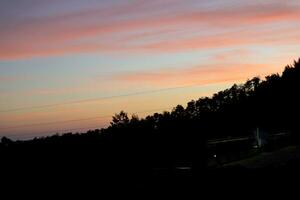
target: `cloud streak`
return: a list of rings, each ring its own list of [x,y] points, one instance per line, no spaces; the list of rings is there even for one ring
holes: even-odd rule
[[[150,85],[153,87],[169,87],[189,85],[198,84],[199,86],[203,85],[219,83],[232,82],[237,82],[244,81],[248,78],[255,76],[263,76],[271,72],[272,72],[272,67],[265,64],[229,64],[225,65],[217,64],[210,65],[200,65],[192,67],[187,67],[168,69],[157,71],[143,71],[132,73],[127,73],[116,75],[114,79],[124,84],[139,85]]]
[[[159,1],[152,4],[142,2],[113,7],[107,10],[101,9],[83,10],[62,15],[45,17],[21,21],[16,21],[14,26],[10,25],[0,31],[0,59],[13,59],[28,58],[40,56],[51,56],[92,52],[135,52],[151,51],[190,50],[206,48],[216,48],[237,45],[246,45],[256,43],[260,43],[266,39],[270,38],[276,41],[278,35],[286,33],[286,29],[283,25],[296,23],[300,19],[300,15],[298,11],[299,7],[281,3],[220,8],[207,10],[188,7],[181,9],[175,6],[169,9],[174,12],[165,12],[167,4]],[[262,36],[261,26],[266,26],[274,23],[282,33],[274,33]],[[252,26],[252,34],[239,35],[239,29],[244,30]],[[171,38],[160,38],[162,31],[167,35],[175,31]],[[282,42],[290,42],[289,38],[284,39],[280,38]],[[299,36],[299,31],[291,30],[294,32]],[[252,38],[258,33],[259,38]],[[154,8],[159,11],[153,12]],[[232,30],[236,32],[231,34]]]

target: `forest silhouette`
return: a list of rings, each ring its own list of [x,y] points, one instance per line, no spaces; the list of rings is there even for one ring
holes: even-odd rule
[[[140,179],[153,176],[158,172],[171,174],[179,166],[189,167],[191,175],[200,175],[206,172],[209,156],[208,141],[225,138],[252,137],[253,131],[258,127],[272,134],[281,133],[289,133],[294,143],[300,141],[299,132],[300,127],[298,121],[299,109],[300,59],[292,65],[286,66],[282,74],[272,74],[262,79],[255,77],[239,85],[235,84],[230,88],[214,94],[210,97],[204,97],[188,102],[186,106],[177,105],[171,112],[155,113],[144,118],[140,118],[136,115],[129,116],[126,112],[122,111],[114,116],[108,128],[93,130],[83,133],[66,133],[62,135],[56,135],[24,141],[14,141],[6,137],[2,137],[0,147],[1,168],[20,174],[28,172],[51,177],[48,172],[54,172],[62,177],[78,177],[82,176],[95,177],[127,177]],[[247,148],[244,143],[240,148]]]

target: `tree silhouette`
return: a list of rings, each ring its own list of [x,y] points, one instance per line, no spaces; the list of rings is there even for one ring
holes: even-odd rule
[[[130,120],[129,119],[127,113],[123,112],[125,111],[120,111],[120,113],[118,114],[114,114],[116,115],[112,117],[111,127],[112,126],[120,126],[128,124]]]

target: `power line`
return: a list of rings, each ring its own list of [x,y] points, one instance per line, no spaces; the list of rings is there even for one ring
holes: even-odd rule
[[[103,116],[92,117],[86,118],[76,119],[60,121],[47,122],[41,123],[37,123],[21,125],[8,127],[0,127],[1,130],[13,129],[20,128],[29,127],[38,126],[42,126],[55,124],[59,124],[75,122],[85,121],[97,119],[100,119],[112,117],[112,115],[105,115]],[[137,112],[138,114],[150,112],[160,111],[165,110],[172,109],[172,107],[167,107],[169,108],[164,108],[148,110],[144,110]]]
[[[92,102],[110,99],[126,97],[132,96],[136,96],[144,94],[156,93],[169,91],[172,90],[182,89],[191,87],[200,86],[205,86],[202,84],[190,84],[192,85],[187,85],[183,86],[166,88],[155,90],[151,90],[138,92],[125,94],[111,96],[107,96],[96,98],[87,99],[77,100],[59,103],[54,104],[50,104],[34,106],[22,107],[14,108],[12,109],[0,110],[0,113],[4,113],[20,111],[24,110],[37,109],[43,109],[53,107],[63,106],[68,105],[84,103]]]
[[[98,126],[94,126],[92,127],[83,127],[75,128],[65,129],[50,131],[41,132],[37,133],[27,134],[26,133],[20,134],[10,134],[7,136],[12,137],[18,137],[16,136],[20,137],[25,136],[31,137],[29,136],[34,137],[45,137],[61,133],[66,133],[74,131],[83,130],[87,129],[88,130],[96,129],[100,129],[102,128]],[[47,134],[49,135],[44,135]],[[2,136],[4,136],[3,134]]]
[[[1,130],[13,129],[20,128],[28,127],[39,126],[50,125],[55,124],[59,124],[75,122],[85,121],[97,119],[106,118],[111,117],[111,115],[106,115],[108,116],[92,117],[88,118],[76,119],[61,121],[46,122],[42,123],[37,123],[21,125],[8,127],[0,127]]]
[[[90,126],[88,127],[82,127],[76,128],[64,129],[49,131],[42,132],[29,134],[9,134],[10,137],[20,137],[25,136],[30,137],[27,139],[34,137],[45,137],[61,133],[61,134],[70,132],[75,131],[82,130],[86,130],[101,129],[101,127],[97,126],[90,127]],[[167,109],[171,109],[169,108],[163,108],[165,109],[156,110],[158,109],[145,111],[140,111],[139,113],[153,112],[157,111],[161,111]],[[2,136],[4,136],[3,134]],[[48,135],[45,135],[46,134]]]

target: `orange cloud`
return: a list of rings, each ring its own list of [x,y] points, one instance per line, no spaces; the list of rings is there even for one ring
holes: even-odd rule
[[[219,83],[230,82],[237,82],[244,81],[248,78],[252,78],[254,76],[263,76],[271,72],[272,72],[272,67],[265,64],[253,64],[227,65],[223,65],[215,64],[217,65],[197,66],[190,68],[172,69],[157,71],[148,71],[144,72],[132,73],[120,74],[115,77],[115,80],[125,83],[135,85],[148,85],[165,88],[166,87],[182,86],[189,85],[202,85]]]

